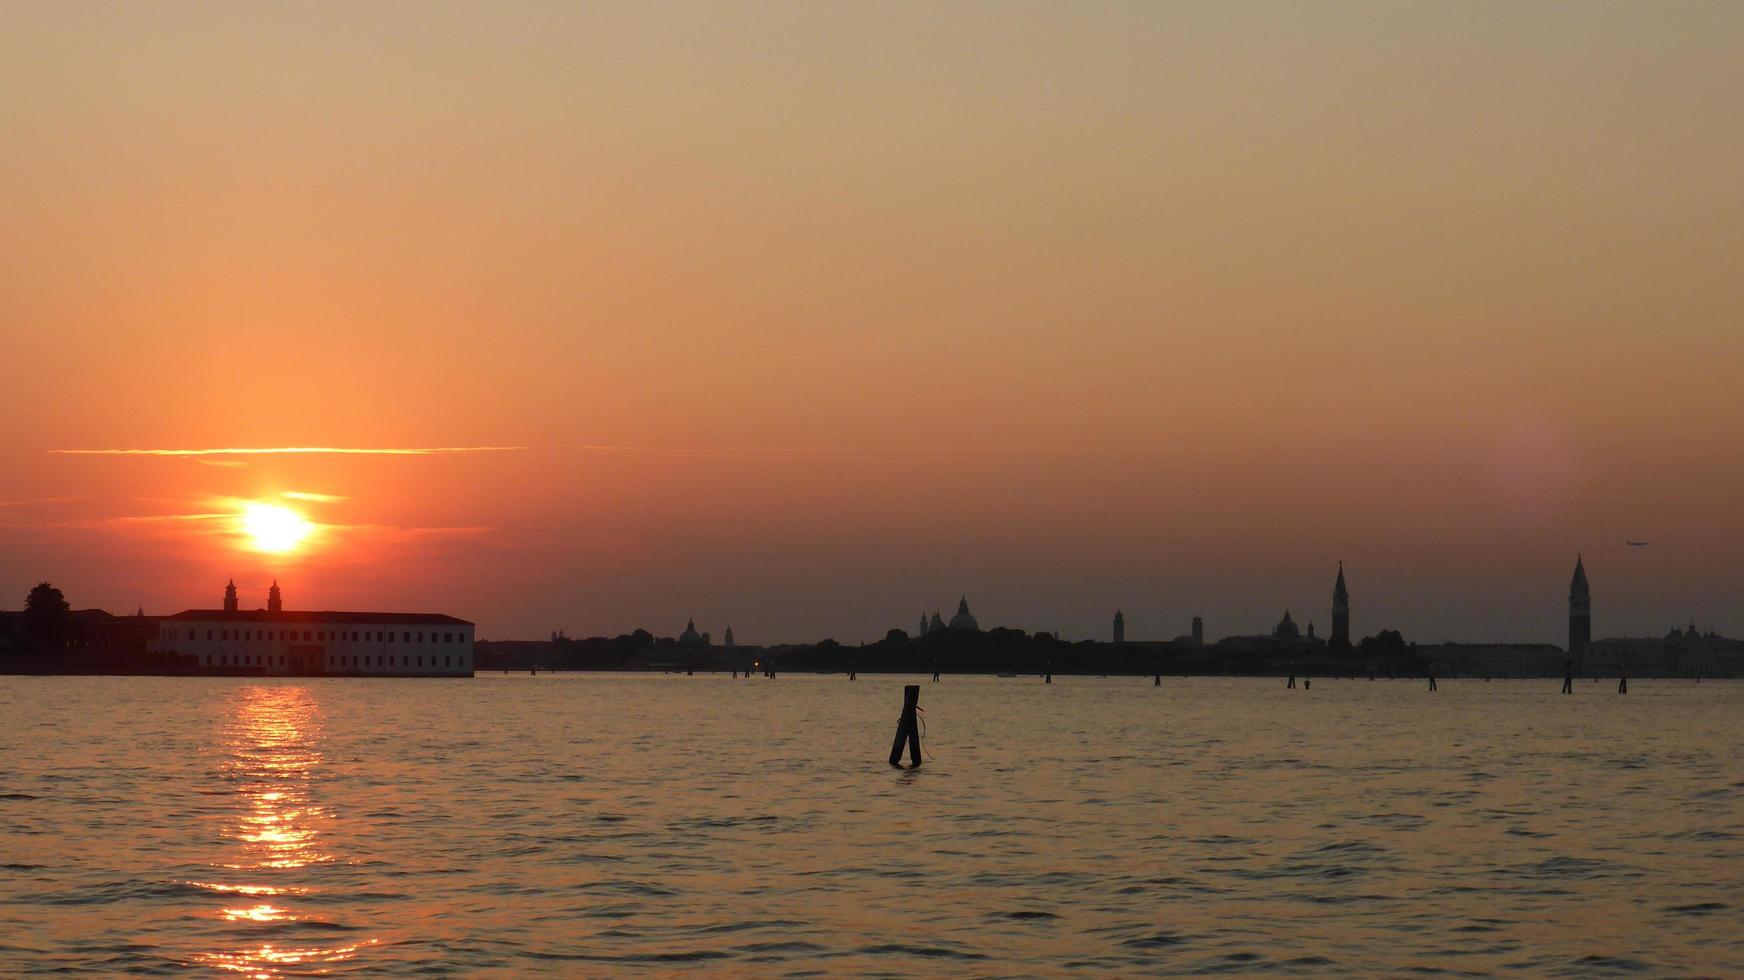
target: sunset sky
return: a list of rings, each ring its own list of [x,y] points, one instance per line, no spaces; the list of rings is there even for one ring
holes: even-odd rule
[[[1285,608],[1325,629],[1336,561],[1346,562],[1358,635],[1391,626],[1419,640],[1564,640],[1566,591],[1576,552],[1586,554],[1597,636],[1663,632],[1676,621],[1744,634],[1744,3],[1288,3],[8,4],[0,45],[0,407],[0,608],[17,609],[34,582],[52,579],[76,606],[159,613],[216,605],[230,575],[253,606],[276,576],[291,607],[441,611],[476,621],[482,638],[733,627],[741,642],[875,639],[965,595],[982,622],[1105,638],[1117,606],[1134,638],[1171,638],[1201,612],[1210,636],[1268,630]],[[433,452],[122,454],[57,451],[271,449],[289,447]],[[290,509],[254,512],[289,550],[268,551],[237,522],[249,505]]]

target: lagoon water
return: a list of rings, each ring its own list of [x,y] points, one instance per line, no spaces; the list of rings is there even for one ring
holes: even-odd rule
[[[951,678],[921,685],[931,760],[915,771],[885,764],[906,677],[578,675],[482,675],[471,680],[0,678],[0,973],[247,975],[467,973],[592,975],[685,968],[741,974],[1387,973],[1744,974],[1744,682],[1637,681],[1620,697],[1612,682],[1557,695],[1558,680],[1440,683],[1319,679],[1308,692],[1268,679],[1092,678]]]

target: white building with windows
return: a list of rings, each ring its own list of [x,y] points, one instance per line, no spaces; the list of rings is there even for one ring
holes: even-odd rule
[[[152,650],[195,657],[201,673],[312,676],[473,676],[474,623],[443,614],[283,610],[275,582],[273,609],[241,610],[236,607],[233,588],[227,590],[224,610],[189,610],[161,619]]]

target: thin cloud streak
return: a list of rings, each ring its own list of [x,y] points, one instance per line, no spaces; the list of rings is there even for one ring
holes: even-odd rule
[[[468,447],[363,448],[355,447],[241,447],[189,449],[49,449],[50,454],[74,455],[186,457],[271,455],[361,455],[416,456],[521,451],[525,446],[473,446]]]
[[[766,448],[722,449],[678,449],[654,447],[584,444],[575,448],[585,452],[631,454],[676,459],[766,461],[783,462],[883,462],[913,460],[917,461],[1007,455],[1012,452],[982,447],[970,448],[928,448],[914,447],[846,452],[806,449]]]

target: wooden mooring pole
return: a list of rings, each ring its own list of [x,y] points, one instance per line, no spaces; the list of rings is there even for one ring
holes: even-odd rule
[[[889,758],[890,765],[899,767],[905,741],[908,747],[912,767],[918,767],[921,763],[921,751],[918,721],[918,700],[920,689],[919,685],[905,685],[904,690],[904,702],[891,752]]]

